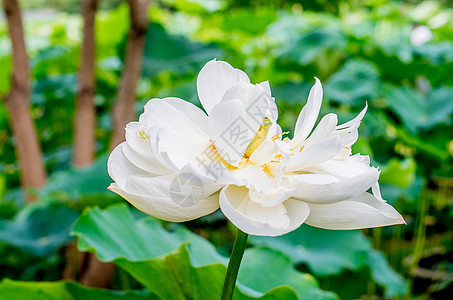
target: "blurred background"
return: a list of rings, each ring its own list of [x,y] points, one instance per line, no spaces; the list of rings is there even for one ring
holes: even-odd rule
[[[281,238],[251,238],[250,245],[269,247],[289,258],[298,271],[312,274],[322,289],[335,292],[341,299],[452,299],[453,295],[453,83],[453,1],[388,1],[382,0],[350,1],[170,0],[151,1],[141,13],[130,16],[128,2],[117,0],[90,1],[85,2],[83,14],[81,0],[20,0],[20,5],[30,72],[29,96],[21,100],[14,98],[12,47],[5,13],[0,18],[0,98],[0,138],[0,278],[30,281],[52,281],[70,277],[89,285],[115,289],[140,288],[140,284],[124,271],[114,271],[109,266],[85,272],[96,263],[81,263],[90,259],[77,252],[69,232],[74,221],[87,206],[106,206],[123,200],[105,189],[111,181],[106,171],[106,161],[109,150],[122,139],[124,124],[136,118],[149,98],[175,96],[199,105],[196,89],[196,76],[203,65],[212,58],[222,59],[247,72],[254,83],[269,80],[279,108],[279,123],[284,130],[291,131],[316,76],[323,82],[324,98],[321,114],[336,112],[341,123],[351,119],[368,104],[368,111],[359,130],[359,140],[353,147],[353,153],[369,154],[373,165],[382,169],[380,180],[383,197],[401,212],[408,224],[360,231],[330,232],[306,226]],[[222,214],[217,213],[183,225],[207,239],[222,253],[228,256],[234,236]],[[28,111],[37,137],[14,123]],[[21,139],[39,145],[31,155],[20,151]],[[83,31],[84,22],[91,19],[96,20],[90,49],[90,31]],[[26,157],[39,158],[27,163],[42,167],[27,177]],[[107,282],[92,281],[100,274],[109,274]],[[7,104],[7,99],[22,102],[22,107]],[[68,263],[75,254],[80,260],[75,266]],[[138,79],[130,81],[125,74],[135,74]],[[90,68],[90,53],[94,53],[94,66]],[[19,88],[22,74],[15,73]],[[82,40],[88,44],[83,56]],[[122,111],[131,111],[132,115],[121,116]],[[115,141],[115,126],[120,137]]]

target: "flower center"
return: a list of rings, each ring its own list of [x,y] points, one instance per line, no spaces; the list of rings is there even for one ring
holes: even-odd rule
[[[148,128],[146,125],[142,125],[138,128],[137,133],[137,135],[144,140],[149,140]]]
[[[239,164],[239,168],[244,168],[248,163],[255,164],[249,160],[254,151],[265,141],[267,137],[272,124],[269,118],[266,117],[263,121],[258,130],[256,134],[250,142]],[[273,178],[274,176],[266,163],[258,166],[269,178]],[[280,135],[276,137],[277,138],[272,137],[271,142],[275,141]]]
[[[258,130],[256,134],[250,142],[243,156],[243,157],[248,158],[249,158],[254,151],[259,147],[266,138],[268,134],[270,128],[272,124],[272,122],[266,117],[263,121]]]
[[[251,161],[250,158],[252,155],[264,141],[266,141],[269,131],[272,125],[272,123],[269,118],[265,117],[257,132],[248,145],[239,163],[238,167],[232,165],[225,161],[217,150],[211,139],[211,151],[215,152],[215,154],[218,158],[217,161],[222,163],[228,170],[232,171],[244,168],[248,163],[258,166],[269,178],[273,178],[274,176],[270,169],[274,169],[267,164],[270,163],[280,163],[282,152],[274,154],[274,159],[263,164],[256,163]],[[284,132],[275,135],[268,141],[273,142],[288,132]]]

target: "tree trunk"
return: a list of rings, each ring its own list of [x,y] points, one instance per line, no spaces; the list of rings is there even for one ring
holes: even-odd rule
[[[87,264],[88,264],[86,269],[81,280],[82,284],[93,287],[104,288],[109,288],[113,279],[115,271],[115,265],[112,263],[106,263],[99,260],[95,254],[90,253],[85,257],[88,257]]]
[[[62,279],[78,281],[82,275],[84,263],[86,260],[89,254],[85,252],[82,252],[77,249],[77,242],[75,241],[70,243],[65,246],[65,252],[64,252],[66,260],[66,264],[65,268],[62,273],[61,277]]]
[[[28,101],[30,90],[28,57],[26,51],[23,28],[22,24],[20,7],[17,0],[3,0],[3,5],[7,20],[8,28],[12,44],[13,71],[12,72],[12,86],[9,94],[4,98],[9,111],[11,120],[10,121],[16,144],[16,151],[21,170],[21,176],[22,186],[26,191],[26,198],[28,202],[36,199],[28,191],[30,188],[35,189],[39,189],[45,184],[47,177],[43,161],[40,147],[34,123],[30,114],[30,105]]]
[[[111,144],[111,150],[124,140],[124,134],[127,123],[135,119],[134,103],[136,98],[136,90],[137,82],[140,76],[145,39],[149,21],[147,16],[148,0],[129,0],[131,27],[128,36],[124,68],[122,75],[117,97],[113,110],[113,117],[114,129]]]
[[[95,88],[95,17],[99,0],[82,0],[82,15],[84,23],[83,28],[83,36],[78,85],[78,92],[75,113],[75,131],[74,146],[73,165],[76,167],[84,167],[89,165],[93,162],[95,151],[95,139],[96,115],[94,102]],[[62,275],[63,279],[81,280],[90,286],[96,286],[97,283],[84,277],[89,273],[93,278],[93,272],[90,268],[93,264],[89,262],[97,257],[83,252],[78,251],[75,242],[66,246],[65,253],[67,263]],[[103,271],[97,275],[108,278],[113,276],[113,268],[110,268],[106,277]],[[109,280],[99,287],[109,287],[111,281]]]
[[[94,101],[95,89],[95,31],[95,18],[98,2],[98,0],[82,0],[82,14],[84,23],[80,70],[79,71],[78,91],[76,107],[75,128],[75,139],[74,148],[73,165],[77,167],[82,167],[91,164],[93,160],[95,147],[95,138],[96,116]]]
[[[131,27],[128,36],[124,68],[122,75],[117,97],[113,110],[114,131],[110,147],[112,149],[124,140],[124,130],[128,122],[132,121],[135,117],[134,103],[136,96],[136,86],[141,72],[141,68],[145,39],[149,21],[147,16],[148,0],[129,0]],[[88,267],[83,276],[81,282],[87,285],[95,287],[109,287],[114,274],[114,265],[111,263],[103,263],[93,254],[88,255]]]

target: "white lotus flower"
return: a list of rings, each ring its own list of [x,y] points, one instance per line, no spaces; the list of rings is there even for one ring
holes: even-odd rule
[[[146,213],[163,220],[180,222],[197,218],[215,211],[219,206],[227,218],[240,229],[248,234],[272,236],[282,235],[299,227],[304,222],[312,226],[329,229],[355,229],[405,223],[401,215],[381,198],[378,184],[379,170],[371,166],[367,156],[351,155],[350,147],[357,139],[359,125],[366,111],[366,107],[356,118],[338,126],[336,114],[325,115],[313,131],[319,112],[322,100],[322,88],[318,78],[310,93],[308,99],[297,120],[293,139],[283,138],[283,133],[277,123],[277,110],[268,82],[253,85],[246,74],[224,62],[215,60],[207,63],[199,73],[197,84],[199,98],[207,114],[193,104],[177,98],[152,99],[145,105],[145,109],[138,122],[129,123],[126,128],[126,140],[112,152],[108,162],[108,172],[115,182],[109,188]]]

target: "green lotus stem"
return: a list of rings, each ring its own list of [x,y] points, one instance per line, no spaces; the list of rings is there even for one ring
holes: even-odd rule
[[[221,300],[231,300],[233,295],[234,290],[241,262],[246,246],[246,242],[249,234],[243,232],[238,229],[237,231],[236,238],[234,244],[232,253],[229,261],[224,283],[223,288]]]

